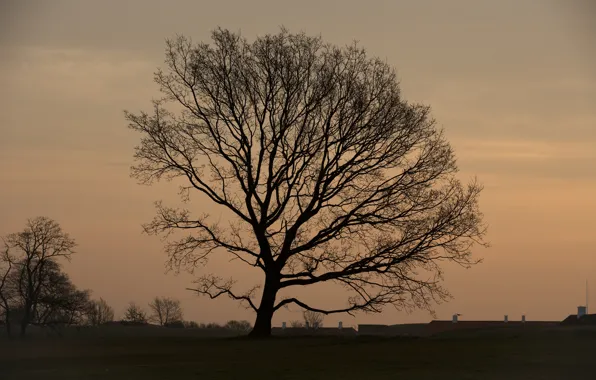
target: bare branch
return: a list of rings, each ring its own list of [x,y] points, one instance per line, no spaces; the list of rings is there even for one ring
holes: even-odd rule
[[[213,299],[217,298],[223,295],[227,296],[234,300],[241,301],[247,304],[249,308],[257,311],[258,309],[253,302],[252,298],[254,294],[260,287],[256,286],[250,289],[246,292],[242,294],[237,294],[232,291],[232,288],[235,283],[232,279],[226,281],[219,277],[211,275],[203,276],[193,282],[199,286],[196,288],[187,288],[187,290],[193,291],[199,294],[206,295]]]

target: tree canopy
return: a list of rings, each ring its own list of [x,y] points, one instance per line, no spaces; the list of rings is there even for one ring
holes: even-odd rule
[[[485,230],[477,201],[482,187],[474,180],[464,186],[456,176],[458,170],[453,150],[432,117],[428,106],[409,103],[402,97],[395,71],[383,60],[369,57],[356,43],[342,48],[326,43],[320,38],[281,30],[278,34],[261,36],[250,42],[237,33],[217,28],[212,34],[212,43],[194,43],[183,35],[167,41],[165,67],[156,72],[155,79],[164,97],[155,101],[151,113],[125,113],[130,127],[143,136],[136,150],[132,175],[146,185],[162,179],[182,179],[182,199],[196,194],[229,212],[230,218],[224,224],[208,214],[198,215],[157,202],[157,217],[145,226],[146,233],[168,235],[175,231],[188,233],[182,239],[170,239],[165,247],[170,268],[192,270],[205,264],[211,255],[225,254],[262,270],[264,282],[244,291],[234,288],[234,281],[212,273],[199,277],[194,290],[214,298],[224,295],[244,302],[258,313],[252,335],[270,335],[272,313],[291,303],[315,312],[378,312],[388,303],[400,308],[429,307],[449,295],[441,285],[442,261],[468,266],[477,262],[472,256],[473,244],[482,244]],[[307,303],[295,297],[278,298],[279,292],[296,286],[306,286],[328,281],[344,286],[349,296],[344,307],[333,309]]]

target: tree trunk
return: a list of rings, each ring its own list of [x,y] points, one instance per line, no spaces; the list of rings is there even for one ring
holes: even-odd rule
[[[272,276],[267,275],[260,305],[258,309],[255,323],[253,329],[248,335],[253,338],[266,338],[271,336],[271,322],[274,312],[274,307],[277,293],[279,289],[279,280]]]

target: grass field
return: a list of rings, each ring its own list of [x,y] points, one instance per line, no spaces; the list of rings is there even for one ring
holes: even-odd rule
[[[43,338],[20,341],[0,341],[0,379],[113,379],[301,379],[506,379],[596,379],[596,330],[574,329],[552,329],[532,332],[512,331],[454,334],[430,338],[392,339],[372,338],[278,338],[267,341],[250,341],[243,339],[204,339],[176,337]]]

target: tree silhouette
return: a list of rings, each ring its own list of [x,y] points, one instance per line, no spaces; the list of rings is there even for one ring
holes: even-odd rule
[[[158,323],[163,326],[176,322],[182,322],[183,318],[182,307],[181,309],[180,301],[173,299],[165,297],[156,297],[149,305],[151,312],[152,312],[150,318],[154,321]]]
[[[242,292],[234,288],[234,281],[211,273],[197,279],[195,291],[213,298],[224,295],[243,302],[257,313],[251,336],[269,336],[273,312],[291,304],[322,313],[378,312],[389,303],[402,308],[429,307],[449,296],[441,284],[441,262],[449,261],[468,266],[477,262],[471,255],[471,246],[483,243],[484,225],[476,202],[482,187],[474,181],[464,187],[456,177],[457,169],[453,151],[432,118],[428,107],[403,101],[394,70],[379,59],[371,59],[356,44],[342,48],[323,43],[322,39],[284,31],[248,42],[240,35],[219,28],[212,33],[213,44],[194,43],[183,35],[167,42],[165,68],[154,75],[165,98],[155,101],[152,113],[126,114],[130,128],[143,134],[136,151],[132,175],[146,185],[162,179],[182,179],[181,195],[186,202],[195,193],[227,213],[227,227],[208,215],[192,216],[189,210],[167,207],[158,201],[156,218],[144,227],[148,234],[189,233],[180,239],[170,239],[166,246],[169,268],[193,270],[204,265],[211,255],[224,253],[262,271],[263,283]],[[279,297],[289,288],[331,282],[343,285],[350,294],[346,307],[328,308],[310,305],[295,297]]]
[[[45,277],[42,281],[41,291],[38,297],[32,322],[39,325],[54,327],[73,325],[78,325],[85,322],[85,318],[91,304],[89,290],[78,290],[68,276],[55,261],[49,260],[45,265]]]
[[[11,310],[15,293],[14,288],[11,287],[10,276],[11,275],[15,258],[10,255],[9,247],[5,244],[4,250],[0,256],[0,315],[3,319],[8,336],[11,336]]]
[[[144,310],[133,302],[130,302],[125,312],[124,319],[126,322],[130,322],[134,324],[143,324],[147,323],[148,318]]]
[[[98,326],[110,322],[114,321],[114,309],[110,306],[107,303],[103,298],[98,299],[90,302],[87,312],[87,323],[93,326]]]
[[[77,289],[70,279],[57,262],[49,258],[43,263],[43,270],[33,274],[23,273],[30,268],[34,268],[38,265],[34,263],[27,264],[25,259],[21,258],[17,261],[12,257],[6,256],[6,250],[3,259],[7,263],[0,282],[0,297],[6,329],[9,336],[11,335],[11,326],[13,322],[32,324],[54,328],[84,323],[89,307],[89,291]],[[26,312],[27,298],[33,298],[31,294],[35,294],[32,311],[28,314]],[[40,291],[35,291],[29,288],[31,283]]]
[[[323,327],[324,314],[310,310],[304,310],[303,313],[304,326],[311,328],[316,329]]]
[[[52,283],[51,278],[59,269],[58,259],[62,258],[69,259],[74,252],[76,243],[67,233],[63,232],[59,224],[48,217],[39,217],[28,220],[23,231],[7,235],[4,239],[4,261],[9,261],[11,265],[9,280],[12,284],[12,290],[18,303],[15,307],[20,309],[20,335],[25,335],[27,327],[36,318],[41,297],[46,293],[47,286]]]

